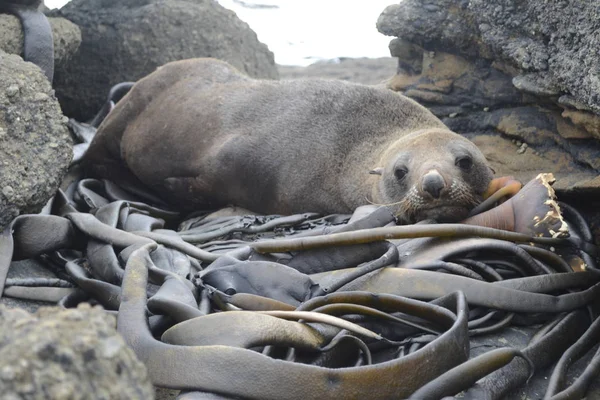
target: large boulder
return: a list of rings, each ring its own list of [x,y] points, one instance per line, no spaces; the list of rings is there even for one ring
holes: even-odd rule
[[[37,66],[23,61],[19,56],[6,54],[0,51],[0,124],[0,229],[5,226],[20,213],[37,213],[55,193],[65,173],[72,156],[72,140],[67,127],[67,118],[63,116],[60,107],[48,80]]]
[[[387,7],[378,19],[377,28],[384,34],[398,37],[390,43],[391,54],[399,59],[397,74],[390,82],[390,87],[403,92],[428,107],[451,128],[469,137],[481,148],[500,175],[514,175],[524,181],[530,180],[540,172],[554,172],[558,179],[555,187],[563,194],[597,191],[600,184],[600,74],[600,54],[596,51],[600,44],[600,3],[592,0],[579,1],[505,0],[491,2],[483,0],[406,0],[401,3]]]
[[[65,68],[58,68],[55,77],[55,88],[65,114],[80,120],[87,120],[101,107],[111,86],[124,81],[135,81],[152,72],[159,66],[171,61],[196,57],[213,57],[225,60],[252,77],[265,78],[278,78],[273,55],[264,44],[259,42],[254,32],[232,12],[212,0],[74,0],[51,15],[62,16],[77,24],[82,30],[83,41],[78,53]]]
[[[154,391],[145,368],[115,329],[116,320],[99,307],[93,308],[85,304],[76,309],[63,309],[56,307],[42,307],[33,315],[22,309],[10,309],[0,305],[0,385],[3,399],[154,399]]]

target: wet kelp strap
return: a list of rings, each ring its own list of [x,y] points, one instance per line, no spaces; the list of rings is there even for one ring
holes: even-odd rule
[[[566,380],[566,374],[569,366],[585,354],[600,341],[600,318],[597,318],[583,335],[566,351],[563,354],[555,367],[549,380],[548,386],[544,399],[565,399],[569,398],[574,399],[583,397],[589,384],[589,378],[586,379],[586,375],[594,376],[594,371],[598,372],[598,355],[596,355],[589,366],[590,370],[586,370],[581,374],[582,381],[568,388],[561,392]]]
[[[573,310],[586,305],[600,295],[600,282],[584,291],[555,296],[555,295],[528,292],[501,286],[500,282],[490,283],[454,275],[436,273],[436,272],[387,267],[352,282],[340,289],[344,291],[364,291],[376,293],[388,293],[423,300],[432,300],[457,290],[464,292],[470,304],[513,312],[545,312],[554,313]],[[340,270],[327,273],[311,275],[312,279],[321,285],[327,285],[329,281],[339,279],[343,274],[352,273],[352,270]]]
[[[454,395],[463,390],[467,389],[480,379],[506,365],[516,357],[520,357],[526,361],[530,368],[530,377],[533,375],[534,369],[532,362],[519,350],[512,348],[498,348],[471,359],[448,371],[420,388],[408,398],[413,400],[432,399],[439,399],[446,396]]]
[[[0,5],[0,11],[7,11],[17,16],[21,23],[24,37],[23,50],[24,60],[35,64],[40,67],[50,82],[53,82],[54,70],[54,45],[52,29],[50,24],[43,12],[31,7],[18,4],[12,4],[11,0],[3,1]]]
[[[589,324],[589,320],[584,310],[577,310],[568,314],[557,324],[537,341],[521,350],[524,355],[533,362],[536,371],[546,367],[559,358],[562,353],[584,333]],[[529,367],[523,359],[515,359],[505,367],[486,376],[461,395],[463,400],[501,400],[514,389],[524,384],[530,375]]]
[[[296,251],[340,245],[346,245],[367,243],[384,240],[429,237],[448,237],[452,238],[473,237],[490,238],[513,242],[534,243],[553,245],[566,244],[565,240],[557,238],[539,237],[534,237],[524,234],[484,227],[459,224],[437,224],[435,225],[414,225],[386,227],[360,230],[349,232],[337,233],[321,236],[273,240],[257,242],[250,244],[255,250],[262,253]]]
[[[467,319],[467,307],[462,294],[454,294],[453,300],[457,314],[455,322],[449,330],[417,352],[405,357],[375,365],[338,369],[332,369],[272,359],[252,351],[226,346],[181,346],[166,344],[154,339],[148,328],[146,316],[146,285],[148,277],[148,267],[151,262],[148,252],[154,245],[147,245],[135,251],[129,258],[123,282],[122,301],[118,316],[118,330],[148,368],[152,382],[158,386],[191,390],[195,389],[227,395],[255,399],[293,399],[320,398],[324,399],[355,398],[383,399],[408,397],[418,387],[468,358]]]

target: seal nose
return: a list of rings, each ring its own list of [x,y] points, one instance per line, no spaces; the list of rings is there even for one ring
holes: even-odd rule
[[[431,195],[433,198],[438,199],[440,196],[441,192],[445,187],[446,185],[444,180],[440,173],[436,170],[431,170],[423,176],[422,183],[422,187],[423,191]]]

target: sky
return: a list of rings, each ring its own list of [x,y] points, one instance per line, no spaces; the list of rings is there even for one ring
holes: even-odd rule
[[[218,0],[221,5],[232,10],[256,32],[260,41],[266,44],[275,55],[275,62],[285,65],[308,65],[319,60],[343,57],[389,57],[388,43],[392,39],[379,33],[375,26],[378,17],[386,6],[399,2],[399,0],[230,0]],[[60,8],[69,0],[45,0],[45,4],[50,8]],[[241,4],[267,6],[258,8],[245,7]]]

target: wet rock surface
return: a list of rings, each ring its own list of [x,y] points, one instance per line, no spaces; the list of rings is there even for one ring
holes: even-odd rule
[[[377,24],[380,33],[398,37],[390,43],[391,54],[399,59],[397,74],[390,82],[390,87],[401,92],[427,106],[452,129],[469,137],[477,144],[492,163],[498,175],[513,175],[526,182],[541,171],[553,171],[558,180],[554,187],[562,194],[597,192],[600,154],[600,117],[598,105],[598,71],[600,60],[596,50],[600,39],[598,16],[600,5],[592,1],[524,1],[503,0],[499,2],[435,0],[407,0],[397,5],[388,6],[380,17]]]
[[[54,194],[62,179],[72,156],[72,141],[66,125],[67,120],[63,115],[48,81],[37,66],[24,62],[19,56],[0,53],[0,138],[0,229],[5,226],[20,213],[37,213]]]
[[[152,72],[159,66],[171,61],[196,57],[215,57],[226,61],[253,77],[270,78],[278,77],[272,54],[265,45],[259,42],[254,32],[231,11],[227,10],[213,0],[187,1],[155,1],[145,0],[111,1],[75,0],[50,15],[64,17],[78,25],[82,31],[83,40],[78,52],[65,68],[56,70],[55,87],[65,114],[81,121],[89,119],[102,105],[111,86],[124,81],[135,81]]]
[[[98,307],[92,308],[88,305],[83,305],[76,309],[61,309],[57,307],[42,307],[34,315],[20,309],[10,309],[0,304],[0,385],[3,399],[23,398],[36,399],[154,399],[154,393],[145,368],[115,330],[115,318]]]

